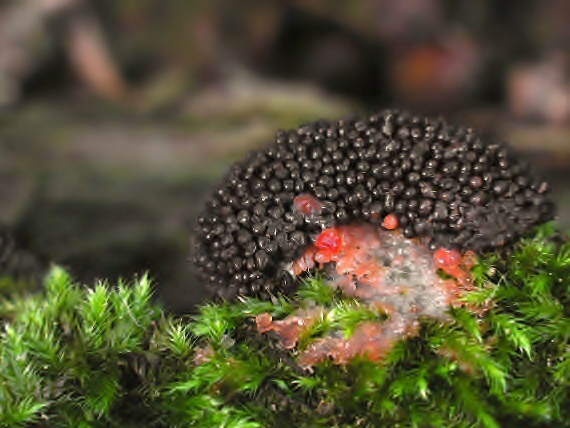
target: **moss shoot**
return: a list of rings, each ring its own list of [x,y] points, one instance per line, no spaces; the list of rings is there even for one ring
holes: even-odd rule
[[[74,283],[62,268],[54,267],[46,279],[44,294],[1,302],[2,330],[0,337],[0,426],[166,427],[181,426],[218,427],[360,427],[364,426],[501,427],[529,426],[552,427],[570,426],[570,244],[547,224],[524,237],[507,257],[488,252],[471,270],[475,286],[462,297],[467,305],[449,309],[448,318],[421,320],[417,334],[396,342],[380,362],[358,355],[341,364],[328,358],[305,369],[299,360],[304,350],[328,334],[351,338],[370,322],[382,322],[383,315],[329,287],[320,277],[308,277],[293,294],[273,294],[269,300],[250,297],[231,302],[204,304],[193,317],[172,318],[151,302],[151,285],[147,276],[114,285],[100,283],[88,288]],[[269,314],[274,321],[317,307],[321,309],[309,328],[303,330],[293,347],[284,347],[275,331],[259,333],[255,320],[260,314]]]

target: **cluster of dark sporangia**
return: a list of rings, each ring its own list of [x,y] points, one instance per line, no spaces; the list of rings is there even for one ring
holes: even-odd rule
[[[226,299],[237,294],[267,296],[289,282],[276,280],[285,264],[295,259],[323,228],[355,221],[381,222],[387,214],[394,213],[406,237],[422,236],[430,239],[430,246],[482,251],[510,243],[531,226],[552,219],[553,206],[546,196],[548,185],[530,172],[527,164],[512,153],[504,144],[485,139],[473,129],[451,125],[439,118],[416,116],[404,112],[385,110],[367,117],[330,122],[321,120],[288,131],[278,130],[273,143],[233,166],[221,185],[210,196],[197,223],[194,261],[204,280]],[[292,203],[298,195],[312,195],[322,202],[322,210],[305,216]]]

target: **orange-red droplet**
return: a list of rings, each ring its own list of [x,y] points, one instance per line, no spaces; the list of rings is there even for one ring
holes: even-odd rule
[[[447,274],[453,277],[463,286],[468,286],[471,281],[469,270],[473,265],[475,261],[475,256],[473,252],[468,252],[463,256],[459,251],[442,248],[438,248],[433,255],[435,266]]]
[[[451,267],[455,267],[459,265],[462,261],[462,256],[459,251],[454,249],[451,250],[441,247],[434,252],[434,261],[437,267],[443,269]]]
[[[334,228],[329,228],[322,231],[316,238],[314,245],[321,250],[324,250],[333,254],[337,253],[340,251],[342,243],[342,236],[338,229]]]
[[[294,209],[302,214],[307,216],[317,214],[321,212],[323,208],[323,203],[319,199],[312,195],[308,194],[300,194],[294,198],[293,203]]]
[[[385,228],[391,230],[396,229],[398,226],[398,220],[395,214],[388,214],[384,219],[382,225]]]

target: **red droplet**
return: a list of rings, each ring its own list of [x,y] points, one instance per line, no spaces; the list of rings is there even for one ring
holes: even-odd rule
[[[323,208],[323,203],[319,199],[312,195],[308,194],[300,194],[294,198],[293,203],[293,208],[302,214],[307,216],[317,214],[321,212]]]
[[[434,252],[434,261],[437,267],[443,269],[451,267],[455,267],[459,265],[462,261],[462,257],[461,253],[457,250],[451,250],[441,247]]]
[[[322,231],[316,238],[314,245],[321,250],[324,250],[328,253],[334,254],[339,252],[342,244],[342,236],[338,229],[334,228],[330,228]]]
[[[382,225],[385,228],[391,230],[396,229],[398,226],[398,220],[395,214],[388,214],[384,219]]]

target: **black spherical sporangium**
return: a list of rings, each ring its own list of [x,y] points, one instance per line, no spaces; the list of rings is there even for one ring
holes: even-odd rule
[[[439,118],[418,116],[394,110],[386,110],[358,119],[345,119],[332,122],[321,120],[287,131],[278,131],[272,143],[233,166],[224,180],[208,199],[197,222],[193,260],[200,275],[222,298],[232,298],[238,294],[268,297],[268,293],[288,290],[291,278],[281,272],[284,265],[294,260],[323,228],[359,221],[381,224],[383,217],[392,213],[396,215],[406,237],[422,236],[430,239],[430,248],[443,247],[480,252],[511,243],[532,226],[552,219],[554,207],[547,197],[548,184],[532,174],[527,165],[504,144],[488,140],[470,128],[452,125]]]

